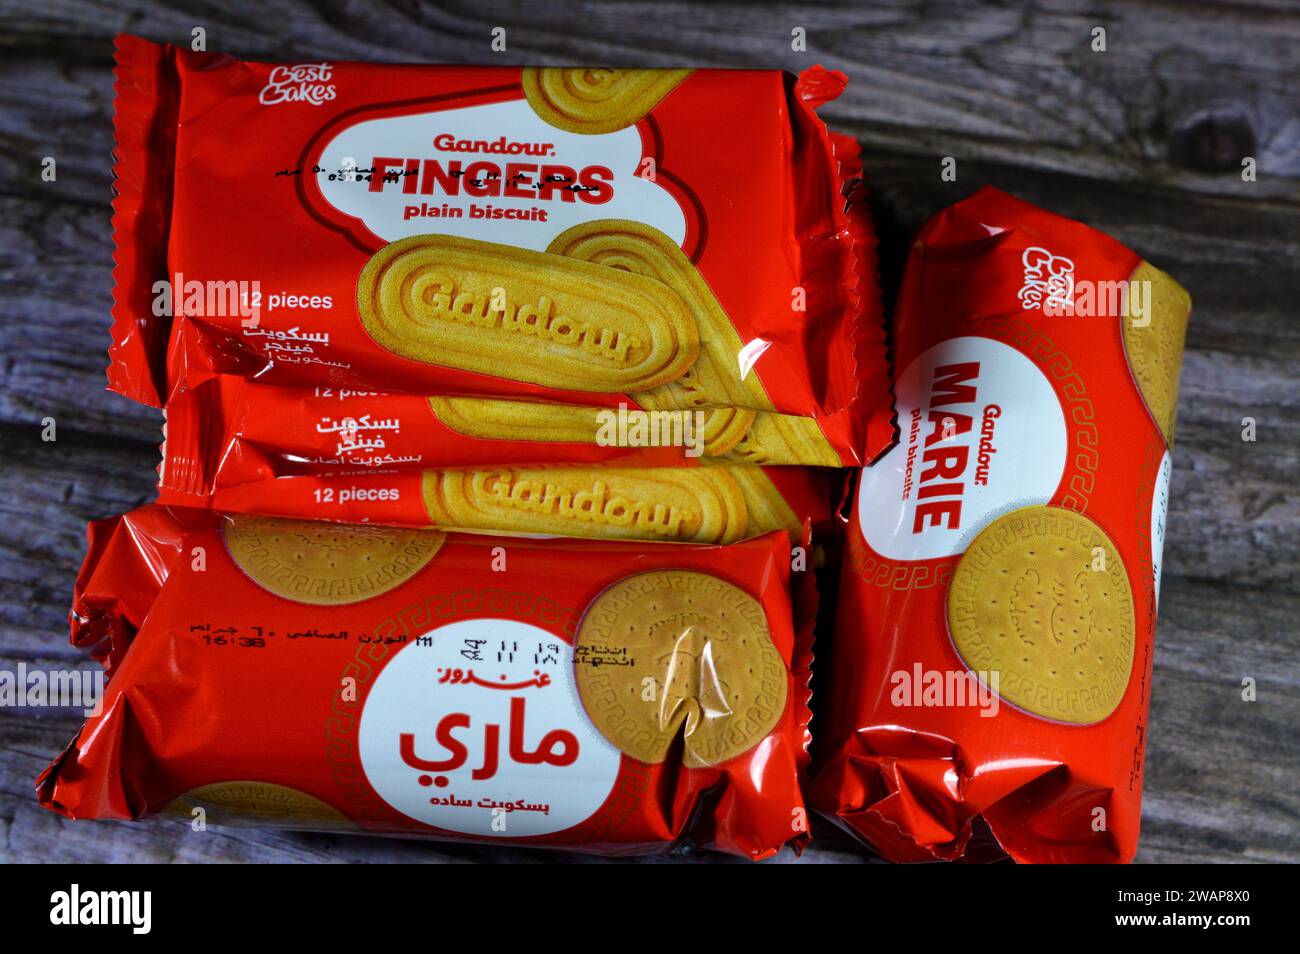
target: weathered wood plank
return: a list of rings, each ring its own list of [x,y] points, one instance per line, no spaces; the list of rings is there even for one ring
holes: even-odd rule
[[[35,198],[0,196],[0,276],[5,288],[0,298],[0,421],[21,425],[37,435],[46,417],[53,417],[59,429],[152,443],[160,441],[161,413],[108,392],[105,374],[110,325],[112,252],[108,206],[90,207],[75,201],[57,200],[41,191],[52,186],[34,188]]]
[[[194,26],[206,28],[208,47],[250,57],[666,66],[703,65],[800,69],[818,62],[847,71],[855,85],[828,113],[837,121],[858,125],[869,149],[919,151],[1144,183],[1166,183],[1211,194],[1294,196],[1300,169],[1300,74],[1294,69],[1300,47],[1300,23],[1285,3],[1203,4],[1098,2],[1084,7],[1069,0],[1033,4],[970,5],[958,2],[811,5],[647,3],[534,4],[488,0],[422,6],[417,13],[396,2],[339,8],[282,0],[258,5],[142,2],[129,11],[78,2],[57,13],[5,0],[6,87],[38,62],[62,61],[57,80],[32,89],[27,155],[39,150],[46,117],[89,109],[106,116],[108,36],[123,29],[174,42],[188,42]],[[1247,154],[1259,160],[1260,181],[1241,182],[1240,159]],[[508,27],[506,51],[491,51],[492,27]],[[1092,51],[1092,29],[1106,28],[1107,52]],[[791,49],[793,28],[807,31],[807,52]]]

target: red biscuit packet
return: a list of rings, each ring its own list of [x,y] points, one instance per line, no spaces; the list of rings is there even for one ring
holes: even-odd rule
[[[1155,623],[1178,374],[1191,300],[1174,281],[1107,236],[995,190],[985,189],[937,215],[922,231],[911,253],[893,324],[899,443],[862,474],[848,529],[829,688],[819,718],[819,751],[811,798],[815,807],[894,861],[953,859],[966,856],[975,832],[986,829],[1005,853],[1020,861],[1131,861],[1137,844]]]
[[[888,379],[871,226],[864,210],[857,143],[827,130],[813,110],[843,90],[845,76],[815,66],[797,79],[777,71],[639,71],[322,63],[280,65],[242,61],[121,36],[117,42],[114,318],[109,387],[156,407],[217,374],[235,374],[281,385],[421,394],[478,395],[606,406],[740,407],[812,417],[827,431],[851,433],[851,458],[870,459],[887,441]]]
[[[232,375],[219,375],[172,399],[168,406],[162,477],[169,488],[183,492],[203,492],[258,476],[318,473],[342,469],[354,471],[537,464],[608,464],[627,467],[658,467],[706,463],[839,466],[862,463],[848,430],[821,430],[807,418],[731,409],[686,412],[650,411],[462,397],[432,397],[331,388],[308,389],[272,386]]]
[[[285,414],[244,419],[241,436],[231,439],[217,416],[189,415],[175,427],[170,412],[156,501],[166,505],[317,520],[409,527],[639,540],[674,543],[729,543],[783,529],[796,544],[809,524],[818,542],[831,525],[831,503],[842,490],[843,472],[836,468],[761,466],[683,457],[679,448],[649,448],[675,456],[661,462],[693,465],[638,467],[615,463],[553,465],[545,455],[522,445],[526,459],[516,464],[465,465],[478,452],[490,459],[498,455],[470,439],[443,447],[441,433],[395,425],[405,410],[420,414],[423,398],[388,395],[381,405],[393,417],[370,416],[365,420],[376,428],[344,437],[334,429],[342,419],[326,414],[326,434],[317,435],[304,406],[331,405],[333,399],[286,399]],[[391,443],[366,463],[311,454],[329,441],[373,442],[378,434]],[[428,450],[451,457],[459,465],[431,469],[420,456]],[[176,402],[189,407],[197,391]]]
[[[729,547],[659,547],[605,541],[533,540],[280,521],[150,505],[90,526],[90,551],[79,576],[72,616],[73,643],[93,650],[111,671],[103,704],[36,784],[41,805],[75,819],[137,819],[163,813],[213,824],[248,824],[569,848],[616,855],[660,851],[682,841],[759,860],[808,838],[797,774],[806,761],[813,574],[796,574],[793,604],[789,544],[780,533]],[[613,613],[651,643],[613,640],[601,614],[611,599],[629,599],[655,619]],[[640,738],[619,734],[621,719],[652,726],[657,713],[666,721],[656,758],[633,758]],[[692,613],[674,620],[665,602],[690,596]],[[710,676],[721,680],[730,709],[711,704]],[[616,713],[602,693],[631,684]],[[675,645],[662,661],[651,649]],[[736,650],[743,635],[753,658]]]

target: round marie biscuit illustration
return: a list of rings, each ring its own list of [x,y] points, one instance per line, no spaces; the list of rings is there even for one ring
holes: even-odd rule
[[[1123,699],[1129,683],[1134,655],[1135,619],[1133,599],[1126,569],[1111,539],[1090,518],[1061,508],[1037,506],[1019,509],[994,521],[975,538],[956,566],[948,596],[948,620],[953,644],[966,665],[977,674],[996,673],[998,693],[1008,702],[1037,716],[1068,723],[1087,724],[1105,719]]]
[[[340,605],[363,601],[389,591],[404,583],[430,562],[446,538],[442,532],[238,515],[230,517],[222,529],[227,548],[235,563],[257,584],[274,594],[293,601],[316,605]]]
[[[197,787],[173,799],[163,810],[164,815],[190,819],[194,808],[204,808],[208,823],[226,826],[250,826],[320,830],[335,830],[355,827],[343,814],[319,799],[293,788],[269,782],[244,780],[219,782]]]
[[[538,116],[551,125],[570,132],[589,135],[612,132],[634,124],[643,118],[690,74],[692,70],[527,67],[522,71],[522,84],[526,98]]]
[[[584,615],[576,637],[574,663],[580,697],[590,719],[608,741],[633,758],[646,763],[662,763],[678,738],[682,739],[684,764],[689,767],[713,766],[748,752],[771,731],[786,707],[787,669],[771,639],[762,606],[746,592],[708,573],[668,570],[641,573],[613,584],[594,599]]]

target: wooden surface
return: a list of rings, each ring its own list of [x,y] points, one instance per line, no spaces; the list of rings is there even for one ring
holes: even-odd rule
[[[800,68],[818,62],[847,71],[853,85],[824,115],[863,143],[890,295],[910,237],[931,213],[988,182],[1107,231],[1183,281],[1196,302],[1184,370],[1157,642],[1140,861],[1300,861],[1300,559],[1300,386],[1300,13],[1288,0],[1117,3],[1059,0],[984,6],[955,2],[822,5],[639,3],[161,3],[0,2],[0,594],[0,666],[75,664],[66,640],[66,611],[88,520],[120,512],[151,497],[160,417],[104,390],[110,279],[111,36],[120,29],[181,43],[201,24],[210,48],[256,58]],[[0,861],[543,861],[574,856],[345,837],[214,830],[199,836],[181,824],[69,823],[35,806],[31,780],[72,735],[78,720],[66,714],[0,708]],[[860,861],[868,855],[828,831],[802,861]],[[490,29],[508,27],[508,52],[489,51]],[[1258,160],[1258,181],[1242,182],[1239,163],[1246,154]],[[959,162],[956,183],[939,181],[943,156]],[[1088,48],[1093,26],[1107,29],[1107,53]],[[807,29],[808,53],[791,51],[790,30]],[[41,182],[40,161],[57,158],[58,181]],[[1258,680],[1258,702],[1240,701],[1244,677]],[[1257,420],[1258,441],[1241,441],[1242,417]],[[41,420],[57,420],[57,442],[41,442]]]

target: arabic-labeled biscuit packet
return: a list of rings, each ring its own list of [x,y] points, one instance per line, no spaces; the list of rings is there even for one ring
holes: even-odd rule
[[[807,759],[808,673],[815,599],[811,572],[792,572],[790,542],[780,533],[726,547],[492,537],[301,521],[151,505],[94,525],[72,608],[73,642],[93,652],[110,672],[102,705],[36,784],[41,805],[74,819],[138,819],[158,815],[215,825],[242,824],[562,848],[616,855],[660,852],[684,843],[759,860],[808,840],[807,820],[797,778]]]

